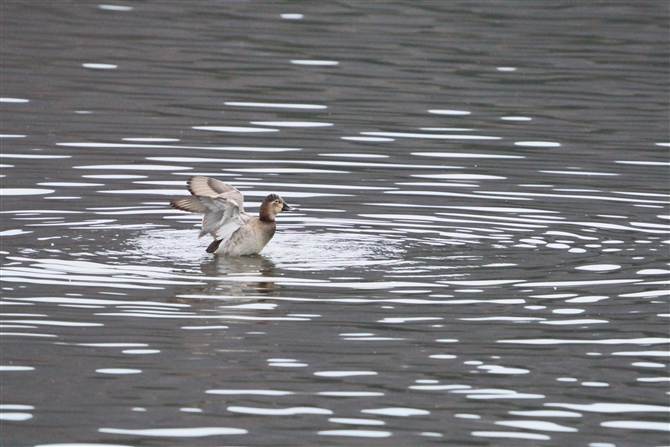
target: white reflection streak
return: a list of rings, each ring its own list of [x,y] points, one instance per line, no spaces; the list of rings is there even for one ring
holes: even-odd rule
[[[555,423],[550,422],[529,420],[530,421],[499,421],[495,422],[496,425],[500,425],[505,426],[525,429],[538,430],[542,431],[565,432],[577,432],[578,430],[574,428],[570,427],[563,426]]]
[[[290,391],[268,390],[261,390],[251,389],[245,390],[223,389],[211,389],[205,391],[206,394],[229,395],[254,395],[275,396],[279,396],[292,395],[296,393]]]
[[[527,197],[509,196],[504,196],[505,193],[499,193],[496,195],[489,195],[473,194],[476,193],[481,193],[481,191],[474,191],[470,194],[466,193],[460,193],[441,191],[388,191],[387,194],[415,195],[426,196],[462,197],[468,198],[483,199],[500,200],[509,201],[513,200],[518,201],[530,201],[535,200]]]
[[[564,408],[574,410],[601,413],[615,413],[638,412],[670,412],[670,407],[666,406],[620,403],[604,403],[582,404],[552,403],[545,403],[543,406]]]
[[[272,103],[250,102],[225,102],[224,104],[229,106],[250,107],[257,107],[278,108],[301,109],[325,109],[328,107],[324,105],[302,104],[280,103]]]
[[[614,279],[610,280],[595,280],[573,281],[540,282],[523,283],[519,284],[514,284],[515,287],[568,287],[575,286],[598,285],[608,285],[632,283],[640,283],[644,281],[640,279]]]
[[[601,426],[605,427],[630,429],[637,430],[651,430],[666,431],[670,431],[670,425],[666,422],[657,422],[635,421],[606,421],[601,423]]]
[[[517,340],[498,340],[497,343],[510,343],[519,344],[542,345],[575,344],[596,344],[611,345],[632,344],[644,346],[649,346],[657,344],[665,344],[670,343],[670,338],[639,338],[635,339],[615,339],[593,340],[586,340],[550,339],[539,339]]]
[[[314,414],[329,415],[334,413],[330,410],[314,407],[294,407],[278,409],[274,408],[261,408],[253,407],[231,406],[226,409],[231,412],[238,413],[261,415],[284,416],[289,416],[303,414]]]
[[[276,152],[299,151],[303,149],[297,148],[283,148],[261,147],[227,146],[195,146],[173,145],[148,144],[126,143],[122,143],[68,142],[56,143],[57,146],[96,148],[143,148],[166,149],[188,149],[205,150],[240,151],[263,152]],[[259,131],[259,128],[252,128],[256,131]]]
[[[359,167],[371,167],[413,169],[437,169],[441,170],[450,169],[463,169],[462,167],[452,166],[426,165],[403,164],[383,163],[343,161],[321,161],[299,160],[264,160],[263,164],[301,165],[328,166]],[[245,159],[228,159],[214,158],[192,157],[147,157],[146,159],[150,161],[158,161],[176,163],[211,163],[234,164],[245,164],[249,161]],[[123,165],[130,169],[135,165]],[[148,169],[154,165],[143,165]],[[191,169],[193,168],[182,168],[180,169]],[[175,168],[171,166],[165,168]],[[74,167],[78,169],[84,167]],[[86,166],[88,169],[92,166]]]
[[[171,428],[149,429],[128,429],[106,428],[100,428],[98,431],[102,433],[155,437],[199,437],[219,435],[228,435],[247,434],[248,430],[234,428],[212,427],[198,427],[194,428]]]
[[[623,202],[634,203],[643,203],[664,204],[668,203],[666,201],[630,199],[615,197],[600,196],[580,195],[558,194],[537,193],[523,192],[511,192],[489,191],[472,191],[476,194],[506,195],[511,196],[538,197],[568,198],[572,198],[590,200],[599,200]]]
[[[501,137],[489,136],[466,135],[460,134],[455,135],[437,134],[410,133],[402,132],[361,132],[361,135],[397,138],[414,138],[437,139],[446,139],[469,140],[501,140]],[[522,156],[508,156],[511,158],[526,158]]]
[[[398,220],[414,220],[432,222],[457,223],[468,223],[485,224],[529,228],[547,228],[548,224],[555,223],[554,220],[550,221],[539,218],[532,219],[526,218],[497,216],[473,214],[461,213],[441,213],[436,213],[437,216],[448,216],[459,217],[459,219],[451,218],[443,218],[432,216],[421,216],[397,214],[359,214],[360,217],[393,219]],[[477,230],[484,231],[482,229]]]
[[[19,257],[7,257],[14,261],[31,263],[34,267],[7,267],[0,271],[2,280],[11,280],[20,281],[29,278],[45,278],[44,281],[51,279],[63,280],[54,282],[59,283],[75,284],[70,280],[82,280],[75,283],[82,285],[90,285],[91,280],[102,283],[109,283],[109,286],[128,287],[135,286],[127,283],[134,283],[164,285],[197,285],[209,280],[216,281],[245,282],[279,282],[293,279],[285,277],[270,277],[259,274],[255,275],[235,275],[217,277],[197,276],[191,276],[172,273],[172,269],[136,265],[116,266],[85,261],[70,261],[55,259],[42,259],[38,260]],[[301,282],[315,282],[315,280],[300,279]],[[15,277],[5,277],[9,273]]]
[[[467,299],[445,300],[407,298],[377,299],[353,298],[326,298],[322,299],[316,298],[273,297],[274,300],[279,301],[313,302],[346,303],[354,304],[377,303],[389,303],[426,305],[443,304],[477,304],[482,303],[505,304],[524,304],[526,301],[522,299],[499,299],[485,300]],[[193,294],[191,295],[178,295],[177,298],[206,299],[211,299],[212,295],[203,295]],[[228,297],[217,297],[228,299],[247,299],[250,297],[239,297],[232,296]],[[349,287],[347,284],[342,287]],[[331,286],[338,284],[330,284]]]
[[[194,126],[193,129],[198,130],[202,130],[220,132],[238,132],[243,133],[266,132],[278,132],[278,129],[261,128],[247,127],[219,126]]]
[[[194,319],[221,319],[232,320],[255,321],[310,321],[310,318],[288,317],[255,317],[235,315],[194,315],[190,314],[186,315],[182,314],[161,314],[149,313],[113,312],[106,312],[104,313],[96,313],[93,315],[104,316],[116,316],[129,317],[152,318]]]

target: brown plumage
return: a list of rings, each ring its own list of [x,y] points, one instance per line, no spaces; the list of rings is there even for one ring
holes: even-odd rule
[[[243,205],[244,199],[243,195],[231,185],[212,178],[201,176],[194,176],[188,180],[187,187],[191,195],[177,198],[170,201],[170,205],[174,208],[185,211],[203,214],[202,226],[199,237],[210,233],[215,239],[206,250],[211,253],[240,256],[259,253],[272,238],[276,229],[275,217],[278,213],[292,209],[277,194],[269,194],[261,204],[258,217],[252,216],[244,211]]]

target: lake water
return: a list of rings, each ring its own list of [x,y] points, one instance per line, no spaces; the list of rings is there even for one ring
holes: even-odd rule
[[[667,445],[670,428],[669,336],[669,246],[668,2],[619,2],[257,2],[2,2],[1,184],[2,331],[0,420],[3,446],[215,446],[410,445],[639,447]],[[261,255],[236,259],[214,257],[204,252],[210,238],[197,239],[199,217],[169,208],[169,199],[186,193],[186,180],[195,173],[213,176],[239,187],[253,213],[266,193],[277,193],[299,210],[279,215],[277,234]]]

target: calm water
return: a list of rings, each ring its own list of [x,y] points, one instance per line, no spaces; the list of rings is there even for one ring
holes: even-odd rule
[[[2,446],[223,446],[391,445],[639,447],[667,445],[670,428],[668,296],[669,250],[668,2],[618,2],[189,2],[94,3],[90,2],[2,2],[1,178],[2,328],[0,421]],[[169,209],[168,199],[185,193],[185,181],[197,173],[231,182],[244,193],[253,212],[264,195],[275,191],[299,211],[280,215],[277,235],[260,256],[237,259],[215,258],[203,251],[210,241],[197,238],[198,217]]]

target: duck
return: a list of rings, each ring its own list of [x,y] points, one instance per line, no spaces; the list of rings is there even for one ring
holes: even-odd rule
[[[230,184],[213,178],[202,176],[193,176],[188,179],[187,188],[191,195],[175,198],[170,201],[170,206],[175,209],[193,213],[204,214],[199,238],[209,234],[214,237],[214,241],[205,250],[216,255],[241,256],[259,254],[273,237],[276,230],[276,214],[293,209],[278,194],[271,194],[265,197],[260,207],[258,217],[250,215],[244,211],[244,197],[242,193]]]

